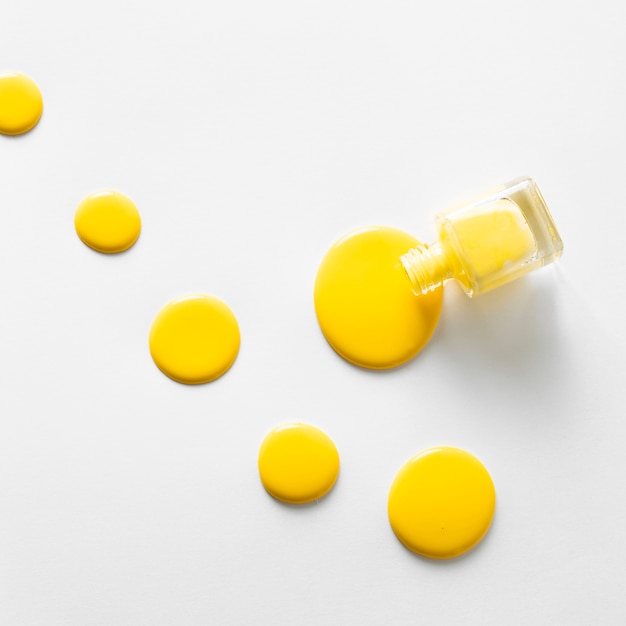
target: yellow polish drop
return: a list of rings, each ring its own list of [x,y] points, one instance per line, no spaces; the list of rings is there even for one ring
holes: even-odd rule
[[[438,447],[425,450],[410,459],[400,470],[394,479],[388,496],[388,513],[391,526],[398,539],[409,549],[423,556],[436,559],[447,559],[461,555],[477,544],[487,532],[493,517],[496,499],[494,486],[491,477],[481,462],[468,452],[452,447]]]
[[[261,481],[266,490],[276,499],[293,504],[301,504],[317,500],[326,494],[334,485],[338,476],[340,465],[338,452],[332,440],[318,428],[303,423],[285,423],[271,430],[263,441],[259,452],[258,465]]]
[[[178,382],[188,384],[200,384],[212,381],[220,377],[232,366],[238,354],[240,343],[240,334],[237,321],[232,311],[224,302],[213,296],[202,294],[192,294],[174,300],[163,307],[157,315],[152,325],[149,337],[149,345],[152,358],[159,369],[170,378]]]
[[[116,191],[104,190],[90,195],[81,201],[75,213],[75,229],[81,241],[96,251],[109,254],[123,252],[132,246],[138,238],[141,230],[141,220],[139,212],[134,203],[126,196]]]
[[[43,101],[41,93],[35,82],[29,77],[19,73],[11,72],[0,74],[0,133],[8,135],[19,135],[29,131],[36,126],[40,119],[43,111]]]
[[[339,355],[354,364],[371,369],[386,369],[401,365],[415,356],[425,345],[433,333],[440,315],[443,289],[439,288],[423,296],[415,296],[400,259],[409,250],[420,244],[417,240],[403,231],[388,227],[371,227],[355,231],[338,240],[326,254],[318,270],[314,292],[315,307],[320,326],[328,342]]]

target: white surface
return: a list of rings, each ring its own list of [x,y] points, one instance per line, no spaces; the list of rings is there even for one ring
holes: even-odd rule
[[[624,148],[626,144],[625,5],[621,0],[493,2],[206,1],[90,3],[5,1],[0,26],[0,70],[23,70],[41,85],[45,114],[35,131],[18,139],[0,137],[0,282],[0,623],[9,626],[139,626],[229,624],[623,624],[626,539],[624,379]],[[316,267],[329,244],[352,228],[379,222],[431,239],[435,212],[489,186],[526,173],[538,179],[567,246],[561,263],[474,302],[448,286],[441,323],[430,345],[408,366],[386,374],[358,370],[334,355],[318,329],[311,299]],[[492,474],[499,495],[495,522],[485,541],[465,558],[440,564],[416,557],[402,547],[388,527],[385,498],[394,473],[413,453],[436,444],[459,445],[480,457]],[[192,388],[171,382],[154,367],[147,349],[147,333],[158,308],[172,298],[196,290],[222,297],[239,317],[242,349],[232,371],[213,384]],[[262,490],[255,465],[259,442],[271,427],[285,420],[307,421],[325,429],[338,445],[343,465],[336,489],[321,503],[300,509],[279,505]],[[82,196],[101,188],[119,189],[135,200],[144,219],[141,239],[127,254],[110,257],[91,252],[74,235],[73,213]]]

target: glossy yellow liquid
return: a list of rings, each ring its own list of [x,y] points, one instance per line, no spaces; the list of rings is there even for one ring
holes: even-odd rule
[[[237,321],[232,311],[224,302],[213,296],[202,294],[192,294],[174,300],[167,304],[157,315],[150,330],[149,345],[152,358],[159,369],[170,378],[178,382],[188,384],[200,384],[212,381],[223,375],[234,363],[240,347],[240,334]]]
[[[440,315],[443,289],[439,288],[424,296],[414,296],[400,260],[401,256],[420,242],[403,231],[388,227],[376,226],[355,231],[338,240],[327,253],[320,264],[315,283],[314,300],[318,320],[323,333],[329,343],[338,354],[350,362],[366,368],[385,369],[399,366],[414,357],[425,345],[433,333]]]
[[[300,423],[285,423],[275,428],[268,433],[261,445],[258,460],[259,474],[264,487],[270,495],[281,501],[293,504],[301,504],[317,500],[325,495],[334,485],[338,477],[340,462],[338,453],[334,443],[323,431],[313,426]]]
[[[96,251],[109,254],[123,252],[132,246],[138,238],[141,231],[141,219],[138,209],[130,199],[117,191],[105,190],[90,195],[83,199],[76,210],[74,221],[76,231],[81,241]]]
[[[40,119],[43,111],[43,101],[41,93],[36,83],[29,77],[19,73],[12,72],[0,74],[0,133],[8,135],[19,135],[27,132],[36,126]]]
[[[531,257],[535,251],[535,240],[519,209],[509,199],[502,199],[490,205],[490,211],[480,211],[453,222],[453,229],[465,261],[475,274],[483,276],[496,272],[508,264],[517,264]]]
[[[425,450],[412,458],[400,469],[391,486],[388,499],[388,513],[391,526],[398,539],[409,549],[423,556],[435,559],[446,559],[458,556],[469,550],[481,540],[489,528],[494,514],[496,501],[495,490],[491,477],[481,462],[469,453],[454,447],[438,447]]]
[[[473,212],[463,213],[457,218],[443,221],[440,233],[440,240],[453,276],[472,291],[481,292],[487,288],[491,289],[511,280],[511,274],[526,272],[523,264],[529,261],[536,252],[536,241],[518,206],[509,199],[504,198]]]

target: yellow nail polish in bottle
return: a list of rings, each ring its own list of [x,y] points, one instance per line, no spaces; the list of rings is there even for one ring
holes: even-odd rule
[[[518,178],[474,203],[437,215],[438,240],[429,246],[419,245],[401,257],[402,263],[416,294],[426,294],[454,277],[470,297],[484,293],[557,259],[562,252],[563,243],[536,182],[529,178]]]

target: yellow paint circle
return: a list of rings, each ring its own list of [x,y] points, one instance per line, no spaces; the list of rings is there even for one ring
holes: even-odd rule
[[[332,440],[322,431],[314,426],[294,422],[280,425],[269,432],[262,443],[259,453],[258,464],[261,481],[266,490],[276,499],[293,504],[301,504],[317,500],[326,494],[334,485],[338,476],[340,464],[338,452]]]
[[[96,251],[109,254],[123,252],[132,246],[138,238],[141,231],[141,220],[139,212],[134,203],[126,196],[116,191],[105,190],[91,194],[82,200],[76,210],[74,221],[76,231],[81,241]]]
[[[29,77],[19,73],[12,72],[0,74],[0,133],[8,135],[18,135],[30,131],[40,120],[43,110],[43,101],[41,93],[36,83]]]
[[[354,364],[371,369],[386,369],[401,365],[415,356],[425,345],[433,333],[440,315],[443,290],[440,288],[424,296],[416,296],[400,261],[400,257],[420,242],[403,231],[388,227],[376,226],[357,230],[348,234],[335,243],[323,258],[316,277],[314,292],[315,307],[320,327],[328,342],[339,355]]]
[[[202,294],[192,294],[174,300],[163,307],[157,315],[150,330],[149,345],[152,358],[159,369],[170,378],[178,382],[188,384],[201,384],[215,380],[225,373],[233,364],[238,354],[240,343],[240,334],[237,321],[232,311],[224,302],[213,296]]]
[[[494,514],[496,498],[492,479],[482,463],[472,455],[460,449],[451,447],[438,447],[425,450],[413,457],[400,469],[391,486],[388,499],[388,513],[391,526],[398,539],[409,549],[423,556],[435,559],[447,559],[461,555],[477,544],[488,530]]]

